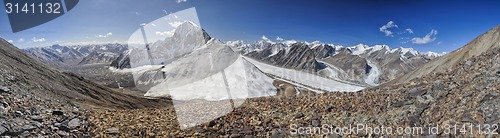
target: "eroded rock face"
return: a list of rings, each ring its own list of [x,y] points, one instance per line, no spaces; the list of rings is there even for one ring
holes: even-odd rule
[[[129,58],[130,52],[134,52],[133,51],[127,50],[122,53],[115,59],[111,62],[110,66],[114,67],[118,69],[131,68],[130,61],[130,56]]]
[[[339,53],[331,57],[324,59],[324,61],[333,65],[340,68],[346,72],[350,77],[344,79],[353,80],[351,81],[362,80],[366,77],[371,68],[368,64],[367,60],[357,55],[352,55],[350,51],[346,49],[339,51]]]
[[[244,55],[265,63],[286,68],[303,71],[328,78],[345,81],[361,85],[374,86],[387,82],[412,71],[417,67],[439,56],[439,54],[429,55],[424,53],[420,53],[410,48],[398,48],[392,49],[385,45],[377,45],[370,47],[361,44],[353,47],[336,46],[327,44],[315,43],[306,43],[300,42],[288,43],[259,41],[257,44],[241,44],[227,43],[237,49],[241,50]]]
[[[315,72],[323,68],[320,65],[316,60],[316,54],[314,50],[309,48],[309,46],[304,43],[295,43],[297,44],[292,44],[289,50],[282,50],[278,51],[275,55],[271,55],[273,49],[269,48],[265,49],[262,51],[255,51],[246,55],[248,56],[267,63],[270,64],[287,68],[306,71],[311,72]]]
[[[49,66],[28,56],[20,50],[4,40],[0,38],[0,80],[0,135],[4,136],[21,137],[90,137],[91,135],[88,129],[90,125],[87,118],[90,113],[89,108],[94,107],[125,108],[144,107],[151,104],[151,100],[137,97],[117,92],[84,79],[84,78],[71,73],[64,72]]]

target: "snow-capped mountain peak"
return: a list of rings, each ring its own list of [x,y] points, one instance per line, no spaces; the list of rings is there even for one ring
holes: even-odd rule
[[[400,54],[400,55],[405,57],[410,56],[415,56],[419,55],[419,52],[415,50],[412,48],[405,48],[401,47],[399,48],[394,49],[390,52],[394,53],[396,52]]]
[[[433,52],[429,51],[422,54],[429,57],[438,57],[443,56],[447,54],[446,52],[438,53]]]
[[[363,44],[359,44],[357,45],[352,47],[348,47],[348,48],[351,52],[353,55],[359,55],[364,53],[368,50],[368,46]]]
[[[390,51],[390,47],[387,45],[376,45],[372,47],[372,51],[384,50],[384,49],[388,51]]]
[[[186,21],[184,22],[178,26],[175,30],[174,36],[175,38],[175,35],[188,35],[189,33],[190,32],[200,30],[202,29],[197,25],[195,23],[188,21]]]
[[[237,47],[242,46],[245,44],[244,41],[240,40],[235,40],[237,41],[230,41],[226,42],[226,45]]]
[[[319,41],[307,42],[302,42],[294,40],[285,40],[278,42],[274,42],[266,38],[268,37],[263,36],[261,40],[255,43],[251,44],[247,44],[240,40],[234,41],[230,41],[226,42],[226,44],[240,51],[244,54],[249,53],[253,51],[261,51],[267,48],[272,48],[272,55],[284,49],[288,54],[288,51],[293,44],[299,43],[303,43],[311,49],[315,49],[319,46],[324,46],[331,47],[331,51],[333,55],[338,54],[339,51],[345,48],[349,50],[352,55],[360,55],[376,53],[377,51],[381,51],[385,54],[389,54],[393,53],[400,54],[401,57],[408,58],[416,56],[420,56],[437,57],[444,55],[445,53],[440,54],[432,52],[433,53],[421,53],[416,50],[412,48],[405,48],[401,47],[397,48],[392,48],[389,46],[384,44],[376,45],[369,46],[364,44],[360,44],[353,46],[347,47],[339,45],[327,44],[322,43]],[[281,45],[280,48],[275,48],[273,47],[277,45]]]
[[[306,41],[305,44],[307,45],[312,49],[318,46],[320,46],[324,44],[319,41],[315,41],[311,42],[310,43]]]

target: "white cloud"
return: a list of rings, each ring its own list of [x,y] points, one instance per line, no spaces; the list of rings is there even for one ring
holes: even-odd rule
[[[13,40],[9,40],[6,42],[13,43],[15,42]]]
[[[393,37],[393,32],[388,29],[393,28],[398,28],[398,27],[393,21],[389,21],[386,25],[384,25],[379,29],[381,33],[382,32],[385,33],[386,37],[387,36]]]
[[[413,34],[414,33],[412,29],[408,28],[407,27],[406,32],[407,32],[411,34]]]
[[[165,35],[168,36],[173,36],[175,31],[176,30],[172,30],[170,31],[161,32],[159,31],[155,32],[156,35],[165,36]]]
[[[184,22],[176,21],[175,22],[171,22],[169,23],[172,27],[176,28],[182,24]]]
[[[261,38],[261,39],[265,40],[269,40],[264,34]]]
[[[105,35],[97,35],[96,37],[102,38],[106,38],[111,36],[114,34],[111,32],[109,32]]]
[[[402,37],[399,39],[403,41],[399,42],[402,44],[406,44],[410,42],[411,40],[411,38],[407,37]]]
[[[26,41],[22,38],[21,38],[17,41],[19,42],[23,42]]]
[[[33,36],[32,41],[36,43],[37,42],[43,42],[47,40],[44,38],[38,38],[34,37]]]
[[[177,3],[187,2],[187,0],[176,0],[176,4]]]
[[[276,40],[279,41],[283,41],[284,39],[278,36],[277,36]]]
[[[417,44],[427,44],[432,42],[436,40],[436,36],[438,33],[438,31],[433,29],[432,29],[430,33],[429,33],[423,37],[422,38],[416,37],[412,39],[412,43]]]

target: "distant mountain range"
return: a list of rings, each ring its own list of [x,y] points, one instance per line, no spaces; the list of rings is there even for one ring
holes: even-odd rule
[[[300,42],[292,40],[277,42],[270,41],[269,39],[264,39],[252,44],[246,44],[241,41],[230,41],[226,43],[244,55],[266,63],[282,67],[304,71],[332,79],[346,81],[369,86],[374,86],[394,79],[413,70],[417,67],[437,57],[444,55],[445,53],[440,54],[432,52],[421,53],[411,48],[396,48],[392,49],[386,45],[379,45],[369,46],[361,44],[350,47],[328,44],[324,44],[317,41],[312,43],[306,42]]]
[[[55,66],[63,69],[70,68],[75,65],[102,63],[110,64],[114,60],[119,56],[119,54],[127,50],[127,45],[117,44],[107,44],[103,45],[87,45],[67,46],[55,45],[47,47],[33,48],[25,49],[24,52],[31,56],[44,62]]]
[[[445,53],[423,52],[419,52],[411,48],[391,48],[386,45],[379,45],[369,46],[361,44],[349,47],[330,44],[325,44],[318,41],[312,42],[301,42],[293,40],[287,40],[278,42],[274,42],[268,39],[263,39],[251,44],[247,44],[242,41],[229,41],[224,43],[246,57],[252,58],[258,61],[284,68],[307,72],[326,78],[339,81],[357,84],[368,87],[375,86],[389,81],[408,73],[435,58],[445,55]],[[127,45],[117,44],[108,44],[106,45],[97,45],[65,46],[55,45],[47,47],[25,49],[24,51],[31,56],[44,62],[64,69],[73,68],[77,65],[98,64],[110,64],[110,66],[120,69],[131,67],[130,55],[136,53],[144,53],[140,51],[129,49]],[[154,56],[159,57],[167,57],[174,59],[181,57],[193,50],[193,47],[186,43],[191,41],[180,40],[184,34],[193,35],[192,29],[189,25],[185,24],[178,28],[173,36],[162,41],[152,42],[151,48],[166,52],[155,52]],[[204,41],[193,41],[201,43],[197,45],[208,42],[212,38],[202,28],[200,38],[188,37],[193,40],[199,39]],[[168,43],[178,44],[164,47]],[[164,65],[172,61],[163,61]]]

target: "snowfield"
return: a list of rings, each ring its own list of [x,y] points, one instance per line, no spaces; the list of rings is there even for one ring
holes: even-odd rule
[[[271,96],[276,94],[276,89],[272,84],[272,79],[261,72],[246,61],[240,56],[236,61],[226,68],[215,74],[200,80],[192,80],[194,82],[178,86],[170,84],[167,82],[162,83],[151,88],[145,95],[146,96],[155,97],[171,95],[174,100],[187,100],[198,99],[213,100],[236,99],[243,99],[256,97]],[[168,69],[163,70],[168,72]],[[210,68],[205,70],[210,71]]]
[[[196,49],[191,53],[174,61],[169,64],[163,65],[146,65],[128,69],[119,70],[110,68],[113,72],[122,73],[133,73],[136,86],[145,89],[140,89],[146,92],[145,97],[162,97],[169,96],[175,100],[187,100],[202,99],[211,101],[215,101],[227,99],[243,99],[255,97],[271,96],[276,94],[276,88],[272,85],[273,79],[266,75],[252,64],[245,60],[239,54],[234,52],[231,48],[217,41],[212,41],[203,46]]]
[[[255,60],[248,57],[245,57],[246,60],[253,64],[262,71],[269,74],[273,75],[286,80],[294,82],[296,84],[301,84],[298,86],[306,86],[321,90],[333,92],[337,91],[344,92],[355,92],[364,89],[364,87],[357,86],[349,84],[344,83],[330,79],[325,78],[312,74],[300,71],[289,69],[274,66],[259,62]],[[320,91],[315,91],[318,92]]]

